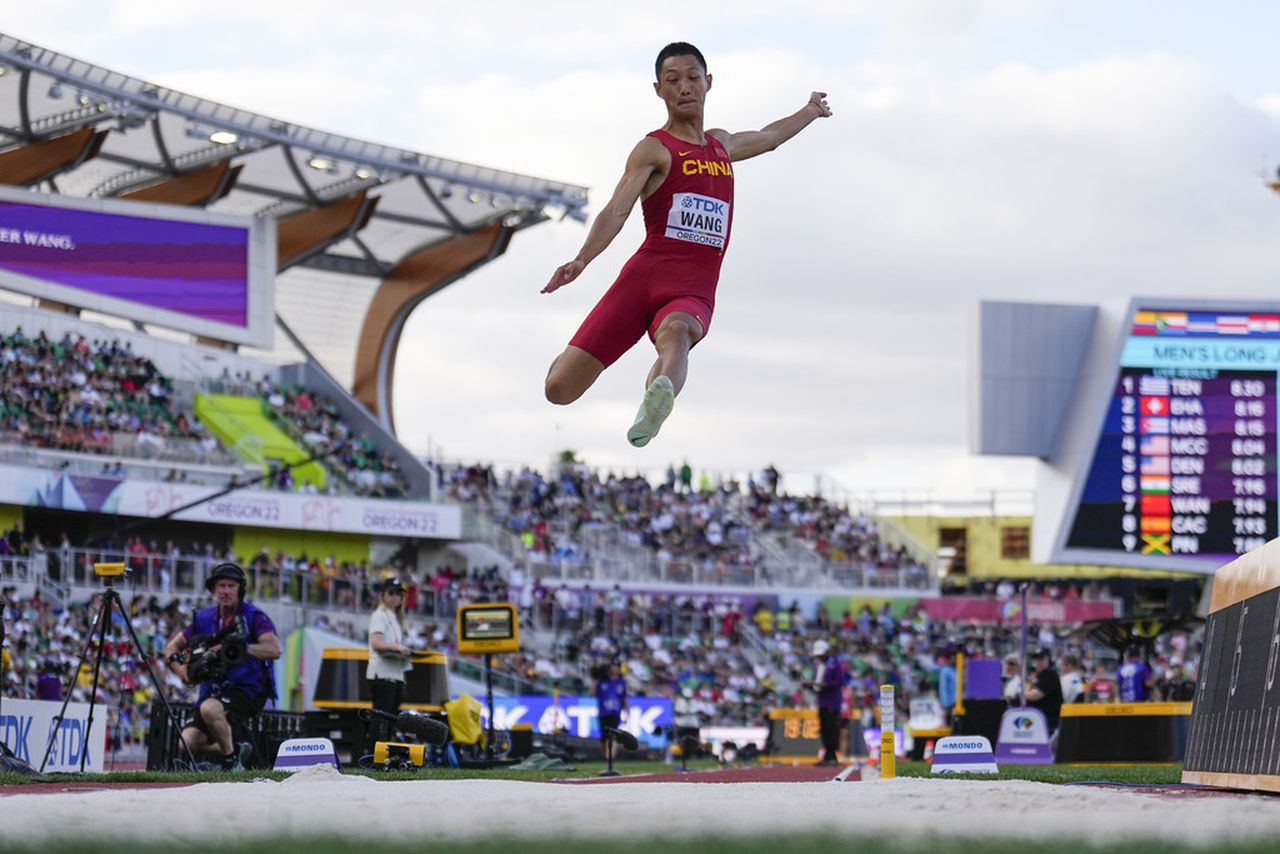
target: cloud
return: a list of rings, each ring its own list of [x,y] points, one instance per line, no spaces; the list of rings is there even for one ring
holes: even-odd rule
[[[62,51],[231,104],[347,135],[589,186],[593,211],[608,199],[630,148],[665,117],[650,85],[653,52],[673,37],[702,45],[716,80],[707,106],[710,124],[751,129],[798,108],[814,87],[827,90],[836,113],[768,156],[738,164],[734,230],[710,336],[692,354],[689,384],[663,434],[642,452],[623,440],[653,356],[644,342],[609,370],[579,404],[557,409],[541,399],[546,367],[643,237],[639,211],[578,282],[551,296],[537,293],[554,267],[575,254],[587,231],[576,223],[548,223],[517,235],[506,255],[422,304],[408,322],[398,358],[396,422],[409,445],[443,447],[453,458],[544,461],[560,442],[598,465],[658,470],[681,457],[715,470],[746,471],[770,461],[790,471],[844,471],[880,485],[928,486],[927,480],[1015,482],[1019,464],[965,457],[966,367],[972,308],[985,298],[1093,303],[1134,294],[1272,296],[1280,265],[1273,241],[1278,202],[1257,177],[1279,163],[1280,95],[1240,96],[1221,72],[1151,36],[1105,48],[1094,38],[1043,60],[1017,42],[1018,25],[1053,29],[1075,4],[1006,1],[800,2],[781,15],[763,0],[733,4],[734,14],[681,20],[578,3],[506,4],[479,15],[467,7],[390,3],[368,16],[336,2],[281,3],[263,17],[252,4],[222,4],[215,10],[134,3],[55,3],[13,9],[4,26]],[[1089,19],[1072,18],[1064,23],[1088,31]]]
[[[710,338],[693,353],[690,384],[650,455],[687,455],[732,469],[766,457],[811,470],[860,457],[889,442],[914,441],[964,457],[965,371],[970,311],[980,298],[1099,302],[1123,293],[1267,295],[1280,267],[1267,238],[1277,212],[1243,156],[1274,130],[1255,107],[1233,98],[1214,75],[1197,65],[1154,53],[1043,71],[1011,64],[960,77],[929,76],[917,66],[818,66],[801,54],[773,51],[725,56],[709,104],[711,121],[741,128],[792,108],[816,76],[828,80],[838,118],[814,126],[776,153],[739,165],[735,228]],[[483,159],[500,157],[502,115],[522,124],[521,155],[592,185],[597,208],[619,173],[622,156],[655,113],[646,91],[626,92],[626,75],[554,79],[535,86],[490,79],[450,90],[455,103],[485,102],[485,112],[468,117],[460,108],[443,123],[483,139],[471,152]],[[538,389],[546,365],[640,238],[636,221],[573,289],[538,303],[517,279],[537,279],[576,248],[580,233],[551,227],[518,237],[511,258],[473,277],[455,296],[478,306],[500,292],[521,307],[518,320],[507,327],[500,357]],[[589,397],[625,400],[623,410],[549,410],[531,393],[521,421],[574,420],[579,450],[589,458],[632,458],[619,444],[651,355],[644,344],[609,372]],[[611,98],[617,107],[563,131],[576,108]],[[581,311],[545,315],[547,303],[562,296]],[[428,86],[421,97],[449,113],[449,101]],[[507,336],[540,338],[541,347],[515,343]],[[914,466],[903,463],[903,480],[916,478]]]

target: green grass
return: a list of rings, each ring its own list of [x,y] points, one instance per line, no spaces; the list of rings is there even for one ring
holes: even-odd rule
[[[996,775],[979,774],[937,775],[937,779],[1018,780],[1061,784],[1091,782],[1105,782],[1133,785],[1167,785],[1180,783],[1182,769],[1180,764],[1104,765],[1003,765]],[[897,775],[903,777],[918,777],[931,776],[931,766],[923,762],[901,762],[897,762]]]
[[[972,774],[937,776],[937,779],[1020,780],[1060,784],[1088,782],[1108,782],[1120,784],[1168,785],[1180,782],[1181,766],[1163,763],[1159,765],[1006,765],[995,775]],[[0,773],[0,785],[41,783],[48,784],[85,783],[224,782],[263,779],[281,780],[289,778],[289,773],[258,770],[241,772],[167,772],[131,771],[81,775],[55,774],[36,777]],[[489,779],[540,781],[596,777],[606,766],[601,762],[576,763],[572,769],[516,771],[505,769],[470,769],[424,768],[414,772],[385,772],[346,768],[343,773],[369,776],[382,780],[434,780]],[[646,774],[671,772],[675,767],[659,762],[619,762],[614,767],[624,774]],[[931,766],[923,762],[898,761],[897,774],[902,777],[931,777]],[[719,766],[712,760],[698,760],[688,763],[691,770],[710,770]]]
[[[88,774],[48,774],[40,777],[0,773],[0,787],[15,784],[41,784],[62,785],[70,782],[83,783],[192,783],[248,781],[261,779],[282,780],[289,778],[291,773],[263,770],[252,770],[241,772],[178,772],[126,771]],[[498,779],[524,781],[541,781],[595,777],[607,767],[604,762],[575,763],[570,769],[537,770],[424,768],[411,772],[390,772],[345,768],[342,773],[366,776],[388,781],[427,780]],[[615,762],[615,769],[626,775],[662,773],[670,772],[674,767],[660,762]],[[720,766],[713,760],[698,760],[687,763],[691,770],[708,770]]]

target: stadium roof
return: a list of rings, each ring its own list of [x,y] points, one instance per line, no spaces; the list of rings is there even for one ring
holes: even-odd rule
[[[277,320],[300,350],[313,355],[386,421],[388,417],[395,347],[406,316],[425,297],[502,253],[513,233],[556,216],[586,221],[587,188],[441,158],[308,128],[161,87],[0,33],[0,182],[69,196],[108,197],[201,206],[213,212],[274,218],[278,228]]]

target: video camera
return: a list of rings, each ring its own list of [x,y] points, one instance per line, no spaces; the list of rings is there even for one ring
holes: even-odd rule
[[[231,636],[238,627],[235,622],[214,635],[193,635],[187,650],[181,650],[170,657],[171,662],[186,663],[188,667],[188,680],[193,683],[202,683],[216,680],[225,676],[227,669],[244,661],[248,654],[246,642],[241,638]]]

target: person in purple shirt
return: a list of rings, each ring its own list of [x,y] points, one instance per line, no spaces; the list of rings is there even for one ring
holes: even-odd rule
[[[848,680],[848,671],[843,661],[825,640],[818,640],[813,643],[812,653],[816,666],[812,687],[817,696],[820,731],[823,752],[819,765],[837,765],[844,685]]]
[[[253,751],[252,742],[235,740],[245,724],[262,710],[267,702],[275,699],[275,686],[270,661],[281,658],[282,646],[269,616],[245,598],[247,579],[242,568],[232,562],[215,566],[205,583],[206,589],[214,595],[215,604],[197,611],[191,624],[179,630],[166,645],[163,657],[169,668],[187,684],[191,684],[186,651],[196,638],[214,636],[225,630],[229,636],[211,650],[234,644],[243,648],[237,663],[228,663],[222,672],[201,679],[197,713],[180,735],[193,754],[205,754],[217,757],[225,770],[243,770]]]
[[[609,664],[606,678],[598,680],[595,691],[602,747],[606,761],[612,759],[615,744],[606,734],[606,729],[616,729],[620,726],[622,713],[627,709],[627,690],[626,681],[622,678],[619,665],[616,661]]]
[[[1119,667],[1117,675],[1119,699],[1122,703],[1144,702],[1150,699],[1150,690],[1155,680],[1155,675],[1143,659],[1141,649],[1135,646],[1130,648],[1126,655],[1126,661]]]
[[[56,671],[56,662],[47,659],[43,664],[37,680],[36,695],[37,700],[54,701],[60,701],[62,697],[62,687],[61,680]]]

